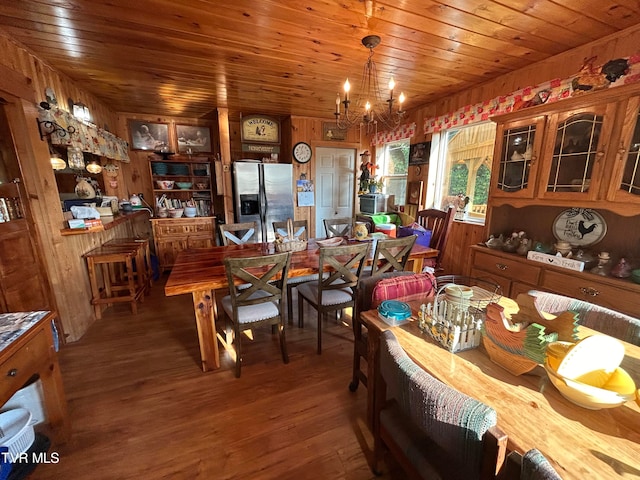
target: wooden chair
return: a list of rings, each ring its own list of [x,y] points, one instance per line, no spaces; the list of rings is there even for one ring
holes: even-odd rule
[[[353,218],[333,218],[331,219],[325,219],[323,220],[325,228],[326,236],[328,238],[339,236],[343,237],[347,236],[351,236],[353,231],[354,222]]]
[[[316,274],[303,276],[290,278],[287,283],[287,315],[289,324],[293,324],[293,289],[298,285],[306,282],[318,280],[318,275]],[[308,224],[307,220],[293,220],[293,226],[294,236],[302,240],[309,240],[308,229]],[[287,235],[287,221],[280,222],[273,222],[273,226],[274,234]]]
[[[640,319],[635,318],[607,308],[581,300],[552,293],[532,290],[527,293],[536,297],[535,304],[538,310],[556,315],[567,310],[578,313],[578,323],[587,327],[635,345],[640,346]]]
[[[280,344],[283,362],[288,363],[283,317],[283,305],[286,294],[286,282],[291,256],[290,251],[266,256],[238,258],[228,257],[224,259],[230,294],[222,299],[222,306],[227,316],[233,324],[236,355],[236,377],[240,377],[242,356],[241,339],[242,330],[265,324],[277,326],[280,339]],[[245,288],[239,289],[239,285],[249,285]]]
[[[378,472],[378,466],[385,446],[411,479],[426,479],[437,478],[473,480],[495,479],[498,472],[502,469],[506,453],[507,437],[497,426],[497,414],[491,407],[456,390],[437,380],[412,361],[404,351],[390,329],[381,333],[380,362],[381,381],[376,388],[376,412],[374,422],[374,472]]]
[[[364,322],[361,313],[377,307],[381,301],[388,300],[412,301],[418,299],[425,302],[433,298],[435,291],[436,279],[431,273],[416,274],[410,271],[394,271],[361,278],[358,287],[352,323],[354,335],[354,347],[352,380],[348,387],[352,392],[356,391],[360,382],[369,389],[368,375],[361,367],[361,359],[367,361],[369,356],[368,333],[368,325]],[[372,371],[372,365],[367,365],[367,370]]]
[[[293,228],[294,237],[295,237],[301,240],[309,240],[309,233],[308,224],[307,220],[292,220]],[[287,231],[288,225],[287,227],[288,221],[280,221],[278,222],[272,222],[273,227],[274,235],[279,235],[284,236],[288,235]]]
[[[434,209],[429,209],[418,211],[416,218],[416,222],[426,229],[432,230],[431,236],[430,247],[438,250],[440,254],[434,259],[429,259],[425,260],[425,266],[430,266],[434,268],[436,272],[443,270],[442,265],[450,227],[454,219],[456,208],[452,207],[445,211]]]
[[[219,227],[221,238],[224,246],[227,246],[231,244],[255,243],[257,236],[257,222],[246,222],[242,223],[220,224]]]
[[[404,237],[384,239],[385,240],[377,240],[375,248],[371,267],[365,267],[362,276],[372,276],[394,271],[404,271],[408,259],[417,237],[416,235],[412,235]]]
[[[357,243],[359,244],[333,247],[320,247],[319,260],[319,272],[327,272],[327,274],[319,277],[317,281],[308,282],[298,285],[298,323],[301,328],[303,324],[303,304],[305,300],[317,310],[317,353],[321,354],[322,338],[322,319],[324,314],[328,312],[339,312],[348,307],[355,307],[355,293],[363,266],[366,260],[369,248],[369,242]]]

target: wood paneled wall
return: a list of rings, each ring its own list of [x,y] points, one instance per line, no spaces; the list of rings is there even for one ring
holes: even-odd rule
[[[127,139],[129,130],[125,129],[127,114],[118,115],[75,83],[15,42],[0,31],[0,66],[16,75],[1,75],[0,91],[9,83],[21,91],[32,93],[20,95],[24,100],[25,123],[20,125],[22,150],[20,161],[25,173],[25,185],[33,201],[32,207],[49,275],[57,300],[60,316],[71,341],[80,338],[94,320],[88,291],[74,286],[87,284],[86,269],[78,254],[90,246],[79,243],[92,241],[88,240],[61,238],[59,231],[63,223],[54,176],[49,164],[46,144],[40,140],[35,119],[37,115],[36,103],[45,100],[44,89],[52,86],[63,109],[69,98],[82,102],[90,108],[95,123]],[[559,77],[566,77],[578,71],[584,59],[593,56],[603,61],[636,53],[640,40],[640,26],[530,66],[463,92],[420,107],[409,113],[407,121],[416,121],[418,132],[412,142],[429,140],[422,133],[422,126],[425,118],[453,111],[460,107],[513,91],[525,86]],[[291,146],[299,141],[307,141],[314,148],[321,146],[355,148],[360,152],[369,146],[367,142],[351,136],[344,142],[325,142],[322,138],[322,120],[300,117],[283,120],[281,161],[291,161]],[[463,245],[478,242],[477,227],[457,223],[452,231],[452,247],[445,256],[445,267],[456,273],[463,273],[467,255]],[[146,154],[132,154],[131,164],[122,166],[125,191],[118,190],[119,197],[150,189]],[[304,171],[312,180],[315,170],[315,159],[305,165],[294,164],[294,179]],[[313,207],[296,207],[296,218],[306,218],[313,225]],[[237,151],[239,125],[230,124],[231,153]],[[427,168],[422,168],[421,178],[427,182]],[[178,119],[171,117],[161,117],[173,121]],[[359,133],[355,129],[351,135]]]
[[[640,26],[626,30],[621,34],[613,35],[529,66],[455,95],[450,96],[408,112],[408,121],[415,121],[417,125],[417,132],[410,142],[415,143],[430,140],[430,135],[423,134],[423,127],[425,119],[452,112],[466,105],[474,104],[533,85],[557,78],[567,78],[577,73],[583,64],[585,59],[596,56],[596,63],[604,63],[608,60],[637,54],[640,50]],[[443,264],[448,273],[467,274],[470,257],[468,246],[487,239],[484,229],[475,225],[455,222],[452,231],[451,245],[445,254]],[[421,171],[421,178],[410,177],[410,180],[424,180],[426,189],[428,178],[428,166],[424,165]]]
[[[153,185],[150,174],[149,157],[153,153],[148,151],[130,150],[129,154],[131,162],[127,164],[121,162],[120,166],[122,173],[121,177],[124,182],[120,182],[116,190],[110,188],[107,181],[105,186],[107,195],[115,195],[121,198],[128,198],[135,193],[142,193],[146,202],[153,207],[154,203]],[[128,124],[128,120],[141,120],[156,123],[166,123],[169,127],[169,144],[174,152],[177,152],[176,124],[183,125],[209,126],[211,132],[212,152],[216,153],[220,152],[216,123],[212,121],[170,116],[159,116],[141,115],[134,113],[119,113],[117,127],[118,135],[131,143],[131,136]]]

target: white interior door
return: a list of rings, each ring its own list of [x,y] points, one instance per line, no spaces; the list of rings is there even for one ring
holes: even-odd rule
[[[316,156],[316,228],[315,237],[322,238],[325,234],[323,219],[330,218],[352,217],[354,213],[355,179],[355,149],[317,147],[315,152]]]

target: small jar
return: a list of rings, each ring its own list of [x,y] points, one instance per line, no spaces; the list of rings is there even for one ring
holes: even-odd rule
[[[354,237],[358,240],[363,240],[367,238],[369,234],[367,227],[365,222],[356,222],[354,229]]]

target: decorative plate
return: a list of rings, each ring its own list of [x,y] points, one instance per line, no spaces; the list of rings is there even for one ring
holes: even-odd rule
[[[553,226],[553,233],[557,240],[569,242],[573,246],[589,246],[597,243],[603,239],[607,231],[607,226],[603,217],[594,210],[586,208],[571,208],[562,212],[555,220]]]

